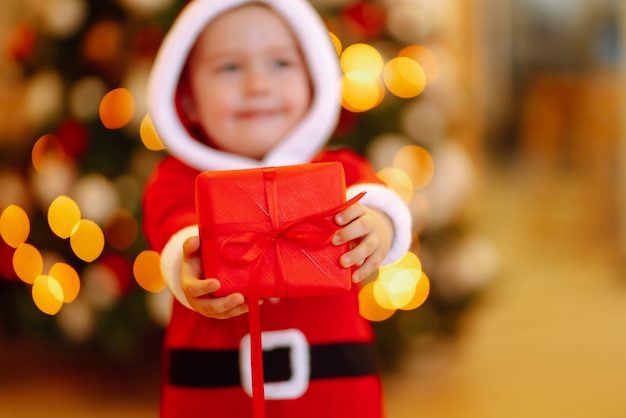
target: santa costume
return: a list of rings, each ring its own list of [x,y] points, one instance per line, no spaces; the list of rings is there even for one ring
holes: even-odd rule
[[[146,185],[144,199],[144,233],[151,247],[161,253],[163,274],[174,296],[171,319],[165,335],[161,411],[161,417],[252,417],[253,411],[250,383],[248,319],[246,314],[222,320],[203,317],[190,307],[181,289],[180,272],[183,240],[198,233],[194,189],[196,176],[203,171],[283,166],[315,162],[338,161],[344,165],[348,199],[363,191],[367,192],[360,203],[378,209],[389,215],[395,230],[394,241],[385,263],[397,260],[409,249],[411,239],[410,214],[401,199],[379,181],[366,161],[352,151],[323,149],[335,127],[340,110],[338,81],[340,77],[337,55],[326,28],[315,10],[305,0],[193,0],[183,9],[165,39],[157,56],[149,83],[150,113],[158,133],[170,154],[161,161]],[[176,105],[178,83],[188,55],[198,36],[209,22],[227,10],[248,3],[262,3],[273,9],[289,24],[302,50],[312,83],[314,93],[309,112],[297,127],[260,161],[218,150],[191,134]],[[350,291],[330,296],[268,300],[260,307],[264,354],[266,408],[268,417],[367,417],[378,418],[383,415],[380,380],[376,370],[376,360],[372,345],[373,333],[370,324],[359,315],[356,285]]]

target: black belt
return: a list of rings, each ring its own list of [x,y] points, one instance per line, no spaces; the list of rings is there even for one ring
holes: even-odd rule
[[[171,349],[169,353],[169,383],[174,386],[215,388],[219,387],[240,386],[239,350],[213,350]],[[310,358],[310,380],[316,379],[365,376],[377,373],[376,357],[373,345],[365,343],[338,343],[309,346]],[[290,347],[282,347],[263,352],[263,363],[265,382],[279,382],[289,380],[291,375],[290,364]]]

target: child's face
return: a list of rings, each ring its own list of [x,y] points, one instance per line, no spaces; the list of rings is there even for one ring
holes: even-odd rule
[[[307,111],[311,100],[311,90],[306,66],[293,34],[279,16],[269,9],[258,5],[249,5],[229,11],[218,17],[201,33],[190,55],[187,67],[190,93],[187,109],[190,120],[201,127],[217,147],[223,150],[259,160],[278,143],[299,123]]]

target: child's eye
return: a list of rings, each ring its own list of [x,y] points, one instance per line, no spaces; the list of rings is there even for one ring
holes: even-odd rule
[[[274,61],[274,66],[278,68],[284,68],[289,67],[293,64],[292,63],[290,60],[282,59],[278,59]]]
[[[226,63],[228,64],[224,64],[218,67],[218,71],[221,72],[235,72],[240,70],[240,65],[233,63]]]

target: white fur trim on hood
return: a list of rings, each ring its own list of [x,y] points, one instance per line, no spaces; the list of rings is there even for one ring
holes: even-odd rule
[[[334,131],[340,111],[340,72],[337,55],[325,25],[316,11],[306,0],[193,0],[183,9],[165,38],[157,55],[148,84],[150,114],[157,131],[168,152],[189,165],[201,171],[251,168],[300,164],[308,162],[322,149]],[[286,138],[260,161],[212,148],[191,137],[178,115],[174,104],[179,80],[189,53],[199,35],[210,21],[227,10],[249,3],[262,3],[270,7],[283,17],[291,27],[303,52],[314,88],[313,99],[309,113],[303,120]]]

